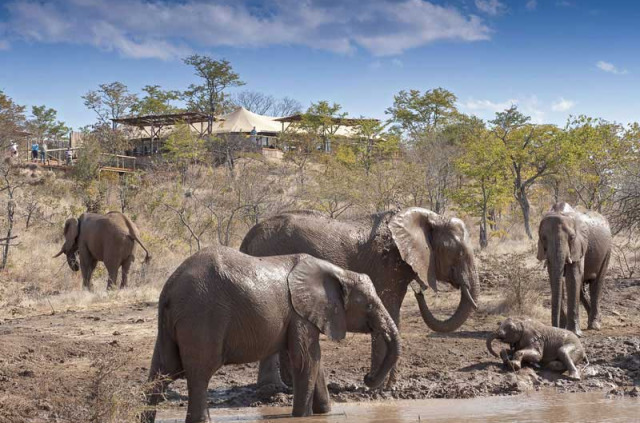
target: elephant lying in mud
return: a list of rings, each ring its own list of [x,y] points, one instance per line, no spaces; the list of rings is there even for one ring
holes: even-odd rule
[[[552,293],[552,326],[569,329],[580,336],[580,328],[578,299],[580,299],[588,314],[588,329],[600,329],[600,300],[611,253],[612,245],[612,235],[606,218],[595,212],[582,213],[577,212],[566,203],[558,203],[553,206],[540,222],[537,259],[546,261]],[[567,314],[565,317],[563,304],[566,290]],[[586,297],[586,288],[588,284],[590,301]]]
[[[400,352],[400,340],[396,326],[378,297],[369,276],[345,270],[330,263],[304,254],[256,258],[226,247],[219,246],[205,249],[190,257],[171,275],[161,292],[158,307],[158,332],[149,377],[154,386],[148,397],[149,404],[156,405],[170,380],[186,377],[189,397],[186,423],[201,422],[207,420],[207,386],[212,375],[223,365],[254,362],[284,349],[288,351],[293,372],[293,416],[330,412],[329,398],[321,360],[318,334],[323,333],[333,340],[342,340],[348,331],[376,334],[385,341],[387,354],[377,367],[373,367],[363,380],[372,389],[381,385],[396,362]],[[149,411],[142,417],[145,422],[154,422],[155,411]]]
[[[433,330],[440,332],[451,332],[460,327],[476,307],[479,287],[473,252],[464,223],[457,218],[446,218],[426,209],[414,207],[395,212],[371,215],[358,221],[338,221],[310,211],[288,212],[263,221],[252,228],[244,238],[240,250],[255,256],[306,253],[347,269],[369,275],[383,304],[398,326],[400,322],[400,309],[410,282],[416,281],[414,289],[423,320]],[[436,280],[448,283],[460,290],[461,295],[458,307],[452,316],[446,320],[438,320],[429,309],[422,291],[428,286],[436,290]],[[261,362],[258,380],[259,385],[282,383],[278,371],[278,355]],[[385,355],[385,343],[375,336],[372,340],[372,367],[376,368]],[[394,383],[394,370],[390,378],[390,384]]]
[[[575,380],[580,380],[580,374],[575,365],[586,359],[585,351],[579,339],[573,332],[567,330],[545,325],[531,319],[515,319],[509,318],[500,324],[499,328],[487,338],[486,345],[490,353],[496,357],[500,356],[505,364],[510,368],[516,371],[520,369],[525,362],[542,365],[550,370],[562,372],[569,370],[568,377]],[[510,349],[503,349],[499,355],[492,349],[492,342],[497,339],[510,345]]]
[[[65,253],[69,267],[74,271],[81,270],[83,281],[83,288],[92,290],[91,278],[98,261],[103,261],[108,272],[108,289],[113,288],[116,283],[119,269],[122,266],[122,277],[121,288],[126,287],[131,264],[134,262],[135,243],[140,244],[146,254],[145,263],[151,259],[148,251],[140,240],[138,230],[134,223],[126,216],[119,212],[110,212],[105,215],[90,213],[84,213],[78,219],[70,218],[65,222],[64,231],[65,241],[60,251],[53,258]]]

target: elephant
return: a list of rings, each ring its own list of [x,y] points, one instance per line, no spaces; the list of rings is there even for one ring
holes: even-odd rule
[[[576,211],[566,203],[558,203],[551,207],[550,211],[545,214],[540,222],[537,255],[538,260],[545,261],[548,271],[552,296],[552,326],[568,329],[580,336],[581,335],[578,298],[588,313],[588,329],[597,329],[601,328],[600,315],[600,301],[612,248],[612,235],[606,218],[595,212],[582,213]],[[564,311],[564,300],[566,290],[567,315]],[[589,286],[589,302],[586,297],[586,285]]]
[[[365,385],[374,388],[382,384],[399,356],[401,347],[397,327],[382,304],[369,277],[342,268],[305,254],[268,257],[253,257],[228,247],[218,246],[204,249],[185,260],[168,279],[161,292],[158,305],[158,331],[149,377],[152,388],[146,396],[151,407],[158,403],[169,382],[180,377],[186,377],[189,397],[186,423],[206,421],[206,394],[209,380],[222,365],[254,362],[284,349],[288,351],[294,373],[293,382],[293,416],[306,416],[331,411],[319,344],[319,334],[323,333],[333,340],[344,339],[347,331],[379,334],[387,344],[387,353],[379,367],[371,369],[364,379]],[[155,412],[149,409],[143,416],[143,422],[154,422]]]
[[[375,214],[353,221],[338,221],[312,211],[287,212],[262,221],[249,230],[239,250],[255,256],[306,253],[349,270],[369,275],[384,305],[396,324],[400,327],[400,309],[410,283],[414,291],[424,322],[433,330],[440,332],[454,331],[461,326],[477,306],[479,287],[473,252],[466,227],[462,221],[456,218],[446,218],[424,208],[412,207],[400,211]],[[437,291],[436,280],[448,283],[461,290],[461,298],[455,313],[446,320],[438,320],[429,309],[423,294],[428,286]],[[279,359],[277,354],[260,362],[258,385],[274,384],[283,385],[278,369]],[[377,367],[385,354],[385,344],[380,338],[372,337],[371,367]],[[395,368],[391,373],[388,386],[395,382]],[[286,379],[286,370],[281,372]]]
[[[92,213],[83,213],[78,219],[72,218],[67,219],[64,226],[64,232],[65,241],[61,249],[53,258],[66,254],[68,266],[74,271],[81,270],[84,289],[92,290],[91,278],[98,261],[103,261],[108,271],[108,289],[113,288],[116,284],[119,268],[122,267],[122,280],[120,288],[126,287],[131,264],[134,262],[135,243],[140,244],[146,254],[144,262],[148,263],[151,258],[149,252],[141,241],[137,227],[128,217],[119,212],[112,211],[104,215]]]
[[[568,330],[545,325],[532,319],[516,319],[508,318],[500,324],[499,328],[486,339],[486,346],[490,353],[496,357],[500,356],[508,367],[516,371],[522,367],[523,362],[528,362],[534,364],[540,364],[551,370],[560,372],[569,371],[568,377],[575,380],[580,380],[580,373],[575,365],[586,359],[585,351],[577,335]],[[510,345],[510,349],[503,349],[499,355],[492,349],[492,342],[497,339]]]

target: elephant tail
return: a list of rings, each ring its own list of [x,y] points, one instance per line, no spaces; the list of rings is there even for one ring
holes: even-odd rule
[[[149,252],[140,239],[137,227],[131,221],[127,216],[123,214],[124,219],[129,231],[129,235],[132,239],[138,243],[145,252],[146,256],[145,255],[144,263],[148,263],[152,258]]]
[[[172,335],[170,328],[172,327],[168,313],[168,303],[161,299],[159,304],[158,323],[158,332],[153,354],[149,375],[148,383],[145,392],[147,406],[140,416],[140,423],[153,423],[155,420],[155,407],[162,399],[167,386],[170,382],[182,376],[183,369],[178,346]]]

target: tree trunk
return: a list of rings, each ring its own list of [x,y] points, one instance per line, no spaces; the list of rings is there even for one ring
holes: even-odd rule
[[[529,239],[533,239],[533,238],[530,226],[530,206],[527,195],[525,187],[520,187],[517,192],[516,198],[519,204],[522,211],[523,216],[523,220],[525,231]]]

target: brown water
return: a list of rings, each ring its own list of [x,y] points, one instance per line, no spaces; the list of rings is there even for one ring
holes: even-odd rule
[[[513,397],[494,397],[457,400],[442,399],[407,401],[395,401],[334,404],[332,412],[328,415],[299,418],[290,417],[290,408],[282,407],[243,408],[239,409],[212,409],[210,415],[214,422],[334,423],[375,422],[403,423],[408,422],[526,422],[640,422],[640,398],[607,398],[604,393],[557,394],[551,392],[537,392]],[[184,415],[164,412],[158,414],[157,423],[174,423],[183,421]]]

